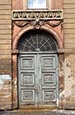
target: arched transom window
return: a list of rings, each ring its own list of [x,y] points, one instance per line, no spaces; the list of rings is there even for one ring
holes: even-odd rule
[[[28,51],[26,52],[31,51],[57,51],[57,43],[54,37],[50,34],[42,30],[34,30],[36,31],[31,31],[26,33],[22,35],[20,41],[19,39],[18,46],[17,47],[19,51]]]

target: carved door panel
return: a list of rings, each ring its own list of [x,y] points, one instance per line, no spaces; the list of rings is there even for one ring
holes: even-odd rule
[[[42,88],[40,89],[42,89],[41,93],[42,91],[41,96],[41,98],[42,96],[41,101],[44,106],[46,104],[47,105],[51,105],[56,104],[56,100],[58,97],[58,79],[57,70],[58,72],[57,67],[58,69],[57,64],[57,55],[55,54],[48,54],[46,55],[41,55],[41,82],[42,80],[41,84]]]
[[[36,84],[35,81],[36,83],[35,77],[36,79],[35,75],[36,77],[36,56],[34,55],[24,55],[26,56],[23,55],[19,57],[19,107],[21,108],[25,106],[26,105],[32,105],[36,104],[36,95],[35,88],[36,90],[35,86],[36,88]]]
[[[57,80],[58,82],[57,77],[57,55],[55,54],[41,54],[35,53],[37,54],[25,55],[20,55],[19,58],[19,107],[21,108],[28,105],[48,105],[55,104],[55,100],[56,100],[58,93]]]

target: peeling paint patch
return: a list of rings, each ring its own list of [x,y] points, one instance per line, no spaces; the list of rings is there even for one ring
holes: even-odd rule
[[[10,75],[6,75],[2,74],[4,75],[0,75],[0,109],[10,109],[11,107],[11,96],[12,84]]]

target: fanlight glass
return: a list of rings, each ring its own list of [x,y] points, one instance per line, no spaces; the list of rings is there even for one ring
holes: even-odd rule
[[[44,31],[40,30],[35,30],[37,31],[31,31],[24,34],[22,36],[18,43],[18,46],[17,47],[19,51],[28,51],[26,52],[31,51],[57,51],[57,43],[54,37],[50,34]]]

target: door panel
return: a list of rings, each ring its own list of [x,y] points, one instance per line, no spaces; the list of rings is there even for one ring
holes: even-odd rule
[[[36,66],[36,59],[35,61],[36,57],[35,55],[25,55],[27,56],[22,55],[20,56],[19,57],[19,106],[20,108],[26,106],[24,105],[29,105],[36,104],[36,97],[35,82],[36,82],[35,79],[36,69],[35,64]]]
[[[21,94],[21,98],[20,103],[23,107],[23,103],[25,105],[30,105],[35,104],[35,91],[31,89],[31,90],[26,88],[26,89],[25,91],[25,88],[20,90],[21,92],[20,91]]]
[[[35,65],[35,56],[28,56],[30,55],[21,57],[21,69],[27,70],[31,69],[29,70],[34,70],[35,68],[34,69]]]
[[[50,55],[46,54],[48,55],[43,55],[41,56],[42,64],[42,70],[48,70],[46,71],[50,70],[54,70],[56,66],[56,62],[55,64],[56,60],[55,62],[56,56],[52,54]]]
[[[57,97],[58,99],[58,87],[57,83],[58,79],[57,72],[57,55],[55,54],[44,54],[34,53],[36,54],[32,54],[28,55],[27,54],[23,55],[20,55],[19,58],[19,107],[22,108],[20,107],[25,107],[27,105],[49,105],[56,104],[55,100],[56,100]]]
[[[49,104],[52,104],[54,101],[56,97],[56,90],[51,88],[52,89],[48,88],[44,88],[43,90],[42,88],[42,92],[43,98],[42,98],[44,103],[47,104],[45,103]]]
[[[41,84],[42,88],[42,100],[43,102],[42,103],[49,105],[47,104],[51,105],[54,104],[55,99],[56,101],[57,95],[57,85],[56,87],[57,81],[57,58],[55,54],[48,54],[46,55],[41,55],[41,63],[42,61],[41,66],[41,71],[42,77],[41,75],[42,79],[42,86]]]
[[[21,75],[20,80],[21,86],[34,86],[35,80],[35,73],[33,72],[22,72]]]
[[[54,72],[43,72],[42,75],[42,86],[47,86],[56,85],[56,79],[55,81],[56,73]]]

